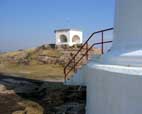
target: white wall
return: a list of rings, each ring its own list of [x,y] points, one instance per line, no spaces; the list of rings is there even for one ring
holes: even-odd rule
[[[60,32],[57,31],[55,35],[56,35],[56,45],[68,44],[67,45],[70,43],[70,38],[69,40],[70,33],[66,31],[58,31]],[[65,35],[67,37],[67,41],[69,42],[63,43],[60,42],[60,37],[61,35]]]
[[[128,72],[130,71],[129,67],[122,68],[122,69],[117,66],[112,66],[107,68],[107,66],[105,67],[101,66],[99,69],[98,67],[90,64],[88,66],[88,73],[86,74],[87,80],[87,102],[86,113],[89,114],[141,114],[142,112],[142,68],[137,70],[136,68],[130,72],[134,72],[132,74]],[[112,67],[112,71],[111,69]]]
[[[130,65],[134,65],[137,66],[142,64],[142,25],[142,0],[116,0],[116,5],[114,31],[114,35],[113,42],[111,50],[108,54],[104,55],[103,60],[104,58],[103,62],[106,62],[110,64]]]
[[[70,43],[72,43],[72,45],[77,43],[73,43],[72,40],[73,36],[77,35],[78,36],[80,37],[80,41],[79,44],[83,43],[83,33],[80,31],[75,31],[71,30],[70,33]]]
[[[113,49],[117,49],[130,50],[135,51],[133,50],[141,49],[142,47],[141,43],[142,41],[142,12],[141,14],[142,8],[142,0],[116,0],[116,7],[115,26],[114,41],[113,45]]]
[[[83,41],[83,33],[81,31],[71,30],[69,31],[56,31],[56,45],[61,45],[65,44],[71,46],[75,44],[81,44]],[[65,35],[67,37],[68,41],[69,42],[63,43],[61,43],[60,40],[60,35]],[[75,36],[76,35],[80,37],[80,42],[78,43],[73,43],[72,40],[73,36]]]
[[[85,65],[86,66],[82,66],[82,68],[77,70],[77,71],[73,76],[66,80],[64,84],[67,85],[69,85],[78,86],[76,85],[81,86],[86,86],[86,75],[83,74],[86,74],[87,70],[87,66]]]

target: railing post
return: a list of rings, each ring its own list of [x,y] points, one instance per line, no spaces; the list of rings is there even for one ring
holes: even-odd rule
[[[65,81],[67,76],[66,73],[66,68],[64,68],[64,73],[65,77],[64,75],[64,79]]]
[[[103,46],[104,42],[104,32],[102,32],[102,37],[101,41],[102,39],[101,44],[102,42],[101,47],[102,45],[101,50],[102,54],[104,54],[104,44]]]
[[[76,64],[75,58],[75,56],[73,62],[74,62],[73,66],[74,64],[74,72],[76,72],[76,67],[75,62]]]
[[[87,61],[89,57],[88,56],[89,54],[88,53],[92,48],[94,45],[101,45],[101,53],[104,54],[104,45],[105,43],[109,43],[113,41],[104,41],[104,32],[111,30],[113,30],[113,28],[108,28],[110,29],[107,29],[95,32],[91,35],[88,39],[81,47],[75,54],[65,67],[64,69],[65,79],[65,80],[69,79],[67,77],[71,71],[77,72],[75,71],[77,71],[77,67],[78,63],[83,59],[84,56],[86,58],[86,62]],[[97,33],[101,34],[101,42],[97,43],[95,43],[91,46],[90,47],[88,43],[89,41],[92,37],[93,36],[96,34],[99,34]],[[86,50],[85,54],[83,54],[83,58],[82,56],[78,61],[78,57],[76,60],[77,55],[79,54],[81,50]],[[71,66],[71,69],[69,70],[66,68],[70,68]]]
[[[85,51],[86,56],[86,60],[88,60],[88,43],[86,43],[86,53]]]

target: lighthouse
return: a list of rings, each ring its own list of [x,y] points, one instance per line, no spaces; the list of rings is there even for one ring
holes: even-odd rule
[[[110,51],[102,56],[100,58],[98,62],[93,61],[93,60],[88,63],[86,68],[85,69],[85,74],[84,79],[86,83],[87,89],[87,100],[86,113],[89,114],[141,114],[142,112],[142,12],[141,14],[142,8],[142,0],[116,0],[115,18],[114,23],[114,36],[111,51]]]
[[[115,3],[116,3],[115,12],[113,40],[112,46],[109,52],[106,53],[100,57],[96,59],[95,57],[89,61],[87,65],[82,68],[81,71],[68,81],[70,85],[71,84],[76,84],[85,85],[87,88],[87,95],[86,114],[142,114],[142,11],[142,0],[116,0]]]
[[[141,14],[142,8],[142,0],[116,0],[115,21],[114,19],[114,38],[112,46],[110,53],[107,53],[103,60],[103,62],[107,62],[107,64],[118,64],[125,65],[138,66],[142,66],[142,12]]]

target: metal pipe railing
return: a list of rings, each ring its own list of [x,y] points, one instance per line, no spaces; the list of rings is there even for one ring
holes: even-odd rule
[[[103,55],[104,51],[104,44],[106,43],[110,43],[113,41],[104,41],[104,32],[106,32],[114,29],[112,28],[108,28],[110,29],[106,29],[95,32],[91,34],[91,35],[81,47],[72,58],[67,64],[64,68],[64,73],[65,77],[64,77],[66,81],[68,74],[69,76],[69,74],[74,68],[74,72],[76,72],[76,67],[81,60],[82,60],[85,56],[87,61],[88,59],[88,52],[96,45],[100,45],[101,43],[101,52]],[[101,33],[101,42],[95,43],[93,43],[88,49],[89,41],[94,35],[95,35],[99,33]],[[86,46],[86,50],[85,54],[81,56],[81,58],[77,61],[76,62],[76,58],[79,53],[83,48],[84,50],[85,45]],[[73,65],[67,72],[67,68],[71,65],[69,64],[73,63]]]

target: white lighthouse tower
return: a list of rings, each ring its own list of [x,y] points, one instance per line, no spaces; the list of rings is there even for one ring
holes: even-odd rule
[[[138,66],[142,66],[142,12],[141,14],[142,8],[142,0],[116,0],[116,5],[114,30],[114,37],[112,49],[111,49],[112,51],[104,57],[104,62],[108,62],[108,64],[116,64],[127,65]]]
[[[87,87],[87,98],[86,113],[89,114],[142,114],[142,0],[116,0],[115,22],[114,27],[114,38],[112,46],[111,51],[100,57],[99,61],[98,62],[94,61],[96,59],[94,58],[87,64],[85,68],[82,69],[82,73],[80,73],[79,78],[73,78],[75,79],[79,79],[78,85],[79,84],[85,84]],[[76,81],[77,83],[77,80],[73,80]]]

